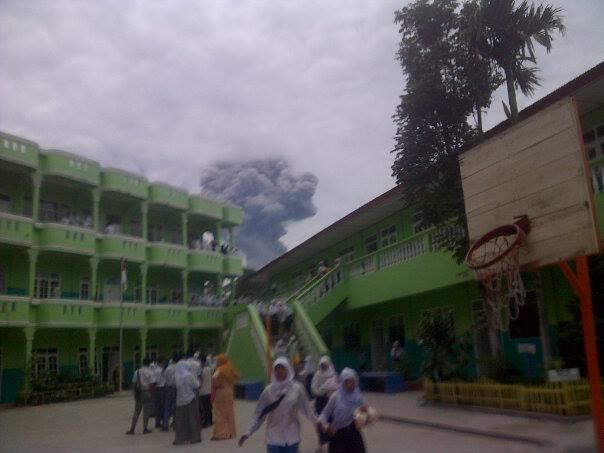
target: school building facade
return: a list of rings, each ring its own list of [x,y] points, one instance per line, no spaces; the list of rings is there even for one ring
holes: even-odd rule
[[[318,349],[329,350],[337,367],[349,366],[378,371],[391,369],[390,347],[396,339],[402,344],[408,360],[407,373],[411,379],[421,375],[423,351],[417,337],[420,318],[426,310],[443,310],[452,315],[456,339],[469,336],[474,348],[470,373],[480,374],[480,361],[491,356],[491,346],[481,292],[473,274],[464,264],[459,264],[444,247],[449,238],[466,233],[453,224],[439,229],[422,227],[421,214],[402,203],[400,190],[395,187],[349,214],[259,270],[249,282],[265,286],[299,304],[317,329],[324,343],[315,341]],[[559,355],[558,340],[559,322],[571,319],[567,304],[574,299],[573,291],[556,265],[522,275],[527,289],[526,305],[521,308],[519,320],[511,322],[509,330],[501,334],[499,342],[506,360],[525,377],[542,378],[549,362]],[[604,236],[604,62],[521,112],[520,120],[539,114],[549,105],[572,96],[577,101],[586,154],[591,176],[600,235]],[[322,277],[316,277],[317,269],[322,260],[331,270]],[[505,128],[498,126],[491,134],[501,133]]]
[[[124,330],[123,362],[126,382],[140,356],[166,356],[195,345],[218,350],[224,323],[224,311],[219,305],[224,292],[235,288],[223,284],[242,274],[242,257],[237,254],[201,246],[203,232],[212,233],[214,241],[234,244],[234,228],[242,223],[243,214],[240,208],[210,200],[161,183],[149,182],[142,176],[111,168],[102,168],[97,162],[59,150],[42,150],[35,142],[0,132],[0,403],[12,402],[23,387],[27,366],[33,376],[43,373],[63,375],[94,375],[106,382],[114,381],[118,363],[120,321]],[[124,259],[127,277],[126,287],[122,292],[121,269]]]

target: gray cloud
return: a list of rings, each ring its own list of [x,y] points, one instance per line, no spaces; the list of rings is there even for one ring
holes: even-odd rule
[[[197,192],[200,171],[216,160],[249,160],[284,154],[293,168],[314,173],[320,180],[314,199],[319,214],[286,225],[287,233],[282,239],[289,248],[394,185],[390,173],[394,128],[391,117],[403,88],[402,74],[394,57],[399,38],[392,13],[408,2],[400,0],[340,0],[328,2],[316,0],[206,0],[114,0],[92,1],[68,0],[0,0],[0,129],[38,141],[44,147],[65,149],[99,160],[102,164],[117,166]],[[519,99],[525,106],[604,58],[604,30],[601,26],[602,0],[550,1],[564,7],[568,28],[567,37],[556,41],[552,54],[539,59],[545,84],[532,100]],[[502,118],[501,103],[497,100],[485,121],[492,125]]]
[[[258,268],[285,252],[286,248],[280,240],[286,233],[286,225],[290,222],[304,219],[316,215],[316,209],[312,200],[319,180],[312,173],[294,174],[288,162],[282,158],[268,158],[243,161],[228,161],[216,162],[204,171],[201,180],[202,192],[212,197],[232,202],[244,209],[245,221],[238,234],[237,244],[247,254],[249,267]]]

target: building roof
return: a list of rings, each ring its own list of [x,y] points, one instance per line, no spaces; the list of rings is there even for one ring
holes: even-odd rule
[[[400,186],[395,187],[370,201],[327,227],[300,244],[269,263],[252,275],[249,279],[257,282],[267,281],[271,273],[283,270],[295,263],[307,258],[322,250],[371,225],[401,209],[403,205]],[[569,96],[575,96],[581,113],[585,113],[604,104],[604,61],[587,71],[519,112],[518,121],[522,121],[553,104]],[[481,142],[506,130],[512,123],[508,118],[483,134]],[[478,143],[473,143],[469,149]]]

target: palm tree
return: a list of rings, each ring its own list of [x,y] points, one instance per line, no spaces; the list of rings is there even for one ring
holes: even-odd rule
[[[466,6],[467,27],[466,34],[469,38],[472,46],[483,56],[495,62],[504,72],[507,87],[509,103],[509,111],[504,102],[506,113],[513,121],[517,119],[518,111],[515,88],[519,88],[524,95],[532,95],[539,84],[538,70],[535,55],[535,43],[544,47],[548,53],[551,51],[554,32],[564,34],[565,28],[561,15],[562,9],[542,4],[537,6],[524,0],[518,5],[515,0],[471,0]]]

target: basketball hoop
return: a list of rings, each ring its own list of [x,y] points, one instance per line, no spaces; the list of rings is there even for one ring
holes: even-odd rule
[[[510,320],[518,319],[520,308],[525,303],[526,291],[520,274],[519,253],[520,247],[525,243],[528,226],[528,220],[524,217],[513,224],[504,225],[494,229],[487,233],[475,242],[466,255],[465,262],[474,272],[483,287],[486,312],[491,327],[497,330],[508,331]]]

